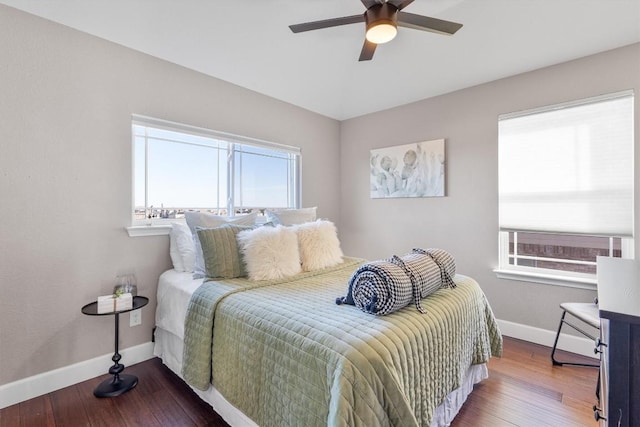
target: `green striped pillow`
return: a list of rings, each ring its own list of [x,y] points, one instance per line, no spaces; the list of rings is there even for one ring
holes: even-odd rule
[[[240,226],[232,224],[225,224],[218,227],[212,228],[205,228],[197,227],[196,229],[202,248],[205,267],[205,273],[207,277],[218,278],[232,278],[243,277],[247,275],[244,263],[242,259],[236,239],[236,235],[241,231],[254,228],[250,226]]]

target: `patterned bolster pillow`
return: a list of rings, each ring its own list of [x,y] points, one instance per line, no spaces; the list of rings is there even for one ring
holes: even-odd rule
[[[441,278],[443,287],[450,288],[455,288],[456,285],[453,279],[456,273],[456,267],[455,260],[451,254],[442,249],[432,248],[426,249],[415,248],[412,253],[424,254],[429,256],[433,259],[440,269]]]
[[[412,282],[413,294],[413,299],[418,310],[422,313],[426,312],[421,305],[421,300],[432,294],[443,286],[443,284],[440,267],[430,255],[414,252],[399,258],[394,256],[393,261],[401,266]]]
[[[353,305],[370,314],[383,315],[396,311],[408,305],[413,299],[413,288],[411,280],[403,268],[391,260],[374,261],[364,264],[350,278],[347,296],[336,299],[336,304],[348,304]]]

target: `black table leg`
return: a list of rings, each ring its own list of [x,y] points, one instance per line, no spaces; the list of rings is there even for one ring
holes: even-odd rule
[[[97,397],[114,397],[124,393],[136,386],[138,382],[138,378],[133,375],[121,374],[125,367],[119,363],[121,356],[118,351],[119,333],[119,313],[115,313],[115,351],[112,358],[114,365],[110,367],[109,372],[114,377],[101,382],[94,391],[94,395]]]

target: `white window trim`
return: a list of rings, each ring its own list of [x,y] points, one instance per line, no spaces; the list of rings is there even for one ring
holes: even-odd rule
[[[158,220],[166,223],[162,224],[157,223],[144,225],[134,225],[125,227],[129,237],[143,237],[150,236],[169,235],[171,230],[171,223],[186,223],[185,218],[180,218],[176,219],[171,219]],[[256,224],[263,224],[267,221],[265,216],[258,216],[256,220]]]
[[[494,269],[497,278],[511,280],[529,282],[550,285],[569,287],[590,290],[597,290],[596,285],[597,281],[595,277],[591,278],[584,278],[574,277],[552,274],[544,274],[538,271],[526,271],[503,269]]]
[[[521,281],[560,286],[591,290],[597,290],[597,278],[595,274],[589,274],[569,272],[532,267],[516,266],[509,264],[509,232],[499,232],[499,267],[493,270],[497,278],[502,279]],[[634,238],[621,238],[622,259],[634,259]]]
[[[144,237],[148,236],[169,235],[171,229],[171,225],[161,225],[155,224],[153,225],[129,226],[125,228],[130,238],[131,237]],[[173,222],[180,222],[180,220],[173,220]]]

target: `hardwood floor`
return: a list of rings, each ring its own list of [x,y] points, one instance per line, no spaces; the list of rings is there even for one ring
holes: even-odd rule
[[[489,363],[489,378],[476,386],[451,426],[453,427],[504,426],[597,427],[592,408],[597,401],[595,394],[598,377],[598,369],[589,367],[553,366],[550,359],[551,348],[505,337],[503,358],[492,358]],[[558,360],[593,362],[591,359],[564,352],[557,352]]]
[[[549,348],[505,337],[503,358],[492,358],[489,364],[490,378],[477,385],[451,427],[551,426],[556,427],[597,427],[591,408],[596,401],[595,392],[598,369],[565,366],[559,367],[551,365]],[[198,399],[189,387],[163,365],[158,358],[128,367],[125,372],[137,375],[140,382],[134,389],[119,397],[98,399],[92,393],[95,386],[105,379],[106,375],[35,398],[0,410],[0,427],[65,426],[228,426],[208,405]],[[581,357],[562,352],[558,357],[585,360]]]

